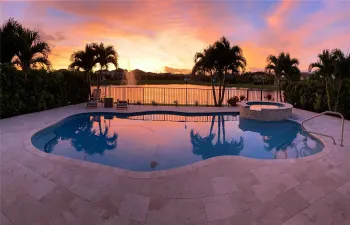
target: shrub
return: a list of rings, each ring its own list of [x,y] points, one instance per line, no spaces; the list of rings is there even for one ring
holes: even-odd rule
[[[308,80],[304,81],[300,81],[295,83],[291,83],[286,86],[284,90],[284,97],[285,101],[293,105],[294,107],[316,112],[320,112],[327,111],[327,100],[325,88],[324,84],[318,81],[312,80]],[[343,114],[345,118],[350,119],[350,81],[345,81],[342,86],[339,103],[338,111]]]
[[[240,97],[240,101],[244,101],[246,99],[244,95],[241,95]]]
[[[174,106],[178,106],[179,103],[178,100],[175,100],[173,103],[176,105]]]
[[[199,104],[199,103],[196,99],[194,102],[195,107],[196,106],[200,105]]]
[[[237,104],[238,101],[239,103],[239,98],[236,96],[232,97],[227,100],[227,103],[231,106],[236,106]]]
[[[1,86],[0,91],[0,118],[4,118],[53,108],[73,104],[87,102],[90,89],[87,81],[85,81],[83,73],[67,71],[59,72],[58,71],[50,72],[43,70],[34,70],[29,72],[26,80],[24,80],[24,73],[9,65],[2,65],[0,69],[0,82]]]
[[[272,96],[269,92],[266,96],[263,97],[266,99],[266,100],[271,101],[273,97]]]
[[[140,100],[138,100],[137,102],[136,100],[136,105],[141,105],[142,104]]]
[[[152,100],[151,104],[152,102],[152,106],[153,104],[155,106],[159,104],[154,100]]]

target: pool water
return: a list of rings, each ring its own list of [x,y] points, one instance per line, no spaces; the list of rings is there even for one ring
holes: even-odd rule
[[[35,147],[45,152],[134,171],[149,171],[169,169],[187,165],[213,157],[225,155],[241,156],[259,159],[299,158],[311,155],[321,151],[324,147],[321,142],[301,130],[300,124],[291,121],[265,122],[239,118],[239,114],[201,114],[193,115],[178,113],[166,114],[162,112],[156,113],[119,114],[105,113],[98,113],[80,114],[69,117],[56,124],[36,133],[32,138],[32,142]]]

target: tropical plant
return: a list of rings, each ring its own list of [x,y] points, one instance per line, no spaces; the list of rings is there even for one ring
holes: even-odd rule
[[[117,68],[118,68],[118,54],[114,48],[114,47],[110,45],[106,46],[102,43],[98,44],[97,43],[93,43],[92,45],[96,54],[95,63],[100,65],[100,72],[98,75],[98,79],[97,88],[99,91],[100,85],[102,70],[106,69],[107,70],[109,65],[112,64]]]
[[[299,62],[297,59],[293,58],[290,57],[289,53],[285,53],[283,52],[276,56],[272,55],[268,56],[267,61],[267,65],[265,69],[268,73],[274,75],[276,80],[277,80],[279,90],[278,91],[280,99],[281,102],[282,100],[282,96],[281,83],[283,78],[286,78],[287,81],[298,80],[300,79],[300,71],[297,66],[298,66]]]
[[[86,50],[82,50],[74,52],[71,56],[71,64],[69,65],[69,69],[73,70],[84,71],[87,80],[90,86],[91,86],[91,75],[93,71],[93,69],[95,65],[96,52],[92,45],[93,44],[86,44],[85,49]]]
[[[20,67],[24,71],[25,79],[30,69],[34,69],[40,67],[40,68],[45,67],[50,68],[51,64],[48,58],[48,54],[50,53],[50,49],[49,45],[45,42],[41,42],[41,37],[37,31],[33,31],[25,28],[18,30],[17,49],[16,55],[12,58],[12,63]]]
[[[0,118],[4,118],[53,108],[65,106],[71,104],[76,104],[86,102],[89,91],[88,85],[84,78],[84,74],[80,72],[64,70],[58,71],[35,70],[31,71],[26,80],[24,80],[24,72],[15,68],[12,64],[2,64],[0,70],[0,82],[1,86],[0,91]]]
[[[335,92],[335,103],[334,110],[338,112],[339,105],[340,103],[341,93],[343,85],[345,79],[350,79],[350,53],[346,54],[344,54],[341,50],[337,49],[336,49],[332,52],[335,56],[336,54],[336,59],[334,63],[335,69],[334,67],[334,72],[335,80],[334,78]]]
[[[0,28],[0,44],[1,48],[0,55],[0,63],[11,63],[12,58],[13,58],[18,51],[18,47],[17,45],[19,36],[18,35],[18,31],[23,30],[23,28],[21,24],[13,18],[9,18]]]
[[[222,106],[225,94],[225,90],[227,81],[227,76],[230,75],[236,76],[241,72],[245,70],[246,63],[246,59],[244,58],[242,49],[238,46],[231,46],[230,42],[223,36],[221,39],[217,41],[212,45],[203,50],[203,52],[196,53],[194,59],[195,64],[192,70],[193,75],[200,73],[201,74],[206,74],[211,77],[214,102],[215,106]],[[215,83],[214,78],[219,85],[218,92],[219,95],[217,99],[215,88]]]
[[[239,103],[239,98],[236,96],[232,97],[227,100],[227,103],[231,106],[236,106],[237,104],[238,101]]]
[[[320,77],[326,88],[326,92],[327,100],[328,110],[332,110],[337,111],[338,109],[340,94],[342,88],[342,84],[345,78],[350,77],[350,68],[349,61],[350,55],[345,55],[342,51],[338,49],[331,50],[333,51],[328,50],[324,50],[320,55],[319,53],[317,62],[311,63],[309,67],[309,71],[312,72],[314,68],[314,74]]]
[[[271,93],[269,93],[265,96],[264,97],[265,99],[269,101],[271,101],[273,97],[272,97]]]
[[[299,63],[299,60],[295,58],[291,58],[289,53],[286,53],[285,58],[283,63],[283,67],[284,75],[286,79],[287,82],[294,81],[299,81],[301,76],[301,73],[298,67]]]

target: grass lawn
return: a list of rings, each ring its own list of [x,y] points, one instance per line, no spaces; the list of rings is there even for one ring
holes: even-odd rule
[[[181,80],[140,80],[139,82],[138,80],[138,85],[158,85],[177,84],[186,84],[185,81]],[[261,85],[255,85],[251,83],[246,84],[242,84],[238,83],[240,84],[227,84],[227,87],[249,88],[254,89],[261,89]],[[120,85],[122,81],[116,80],[103,80],[105,81],[101,81],[101,85]],[[188,84],[196,85],[211,86],[211,84],[206,82],[190,81],[188,81]],[[271,90],[278,90],[278,86],[272,85],[264,85],[264,89]],[[92,81],[92,85],[96,85],[97,83],[96,81]]]

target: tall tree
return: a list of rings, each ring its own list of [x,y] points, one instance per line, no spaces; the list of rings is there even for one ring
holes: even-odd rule
[[[271,74],[274,75],[278,83],[280,100],[282,101],[281,82],[282,78],[284,74],[283,69],[284,59],[285,61],[286,56],[284,52],[281,52],[279,56],[269,55],[267,59],[267,65],[265,68],[266,71]]]
[[[222,38],[214,43],[214,44],[203,50],[203,52],[196,53],[194,60],[195,64],[192,70],[192,74],[203,73],[211,76],[212,80],[212,86],[213,92],[214,102],[216,106],[222,106],[225,94],[225,90],[227,81],[227,74],[235,75],[244,70],[246,65],[246,59],[244,58],[242,49],[238,46],[231,46],[230,42],[224,37]],[[215,84],[213,78],[217,79],[219,85],[218,92],[219,95],[217,99],[215,88]]]
[[[332,50],[332,55],[333,53],[335,57],[334,66],[334,88],[335,94],[334,111],[338,111],[339,102],[342,89],[342,85],[344,80],[346,79],[350,79],[350,53],[346,54],[344,54],[341,50],[337,49]]]
[[[334,98],[333,93],[334,95],[334,88],[333,90],[335,75],[334,76],[335,68],[335,63],[338,57],[338,53],[334,54],[335,53],[328,50],[323,50],[322,54],[318,54],[318,58],[317,62],[311,63],[309,66],[309,72],[312,72],[314,68],[315,69],[314,71],[321,79],[325,84],[326,88],[328,110],[332,110],[334,104],[333,102]]]
[[[215,106],[217,106],[218,105],[216,95],[215,87],[215,83],[214,78],[215,80],[216,72],[213,58],[214,56],[214,48],[213,46],[209,46],[208,48],[203,50],[203,52],[199,52],[195,54],[194,60],[195,64],[192,70],[192,74],[195,75],[198,73],[203,74],[209,75],[211,79],[213,97]]]
[[[288,82],[293,81],[299,81],[300,79],[301,73],[298,67],[299,63],[299,60],[295,58],[291,58],[289,53],[286,53],[283,65],[283,69],[285,77]]]
[[[98,82],[97,87],[98,91],[100,87],[101,76],[102,70],[105,69],[107,70],[109,65],[112,64],[117,68],[118,68],[118,54],[114,48],[114,47],[110,45],[106,46],[102,43],[98,44],[97,43],[93,43],[92,45],[96,53],[95,63],[98,63],[100,66],[100,72],[98,75]]]
[[[17,49],[18,37],[18,31],[23,29],[22,25],[17,21],[13,18],[9,18],[0,28],[0,45],[1,49],[0,54],[0,63],[11,63],[12,58],[13,58],[18,51]]]
[[[49,67],[52,65],[48,59],[48,54],[50,53],[50,49],[49,45],[45,42],[41,41],[41,37],[37,31],[33,31],[25,28],[18,30],[17,50],[16,54],[12,60],[13,63],[18,66],[24,71],[25,77],[31,68],[36,69],[38,66],[43,67]]]
[[[86,78],[89,84],[90,87],[91,85],[91,74],[93,71],[94,65],[95,67],[96,52],[92,44],[86,44],[85,49],[86,50],[82,50],[74,52],[71,56],[71,64],[69,65],[69,69],[81,71],[85,71]],[[90,94],[91,96],[91,91]]]

